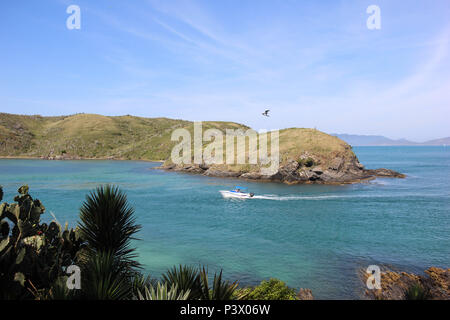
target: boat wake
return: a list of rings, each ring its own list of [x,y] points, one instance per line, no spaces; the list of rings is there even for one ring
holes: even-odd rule
[[[262,199],[266,200],[283,201],[304,200],[322,200],[329,199],[344,198],[348,198],[349,196],[330,195],[314,196],[287,196],[267,195],[256,195],[251,198],[256,199]]]

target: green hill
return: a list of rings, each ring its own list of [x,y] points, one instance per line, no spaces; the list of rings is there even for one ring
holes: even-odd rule
[[[165,160],[163,168],[213,176],[228,177],[237,177],[258,180],[281,181],[288,183],[350,183],[372,178],[377,176],[390,177],[403,177],[403,175],[388,169],[366,170],[359,162],[351,147],[343,140],[314,129],[292,128],[279,131],[279,165],[269,174],[262,169],[268,165],[254,164],[185,164],[175,165],[171,163],[170,156],[173,148],[178,142],[171,141],[171,135],[175,129],[184,128],[190,131],[193,138],[194,122],[162,118],[145,118],[130,116],[106,116],[91,114],[79,114],[68,116],[50,117],[17,115],[0,113],[0,157],[38,157],[46,159],[115,159],[138,160]],[[237,129],[248,130],[247,126],[235,123],[214,121],[201,123],[203,131],[214,128],[223,132],[227,129]],[[247,146],[245,153],[248,158],[249,151]],[[204,149],[210,142],[203,142]]]
[[[171,150],[175,143],[170,140],[173,130],[180,128],[185,128],[193,132],[193,123],[188,121],[159,118],[146,118],[131,116],[116,116],[112,117],[93,114],[78,114],[69,116],[49,117],[19,115],[0,113],[0,156],[7,157],[37,157],[94,158],[132,159],[139,160],[164,160],[169,158]],[[222,130],[229,128],[237,128],[248,129],[248,127],[239,124],[226,122],[203,122],[203,129],[216,128]]]

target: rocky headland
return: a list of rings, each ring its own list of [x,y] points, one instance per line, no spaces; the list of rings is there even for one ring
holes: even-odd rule
[[[237,171],[231,170],[225,166],[216,166],[218,165],[209,166],[204,164],[198,165],[175,165],[171,163],[158,167],[165,170],[191,173],[202,174],[207,176],[237,178],[251,180],[281,182],[289,184],[348,184],[361,182],[371,180],[377,177],[405,178],[405,175],[392,170],[383,168],[377,169],[366,169],[356,158],[352,161],[348,162],[343,158],[338,157],[327,167],[320,166],[320,161],[317,166],[307,166],[296,160],[291,159],[286,163],[280,166],[277,172],[271,175],[265,175],[260,172],[243,170]],[[303,155],[309,158],[308,154]]]
[[[279,169],[269,175],[263,173],[261,165],[233,165],[217,164],[210,165],[204,164],[175,164],[168,160],[159,168],[166,170],[199,174],[216,177],[226,177],[260,181],[273,181],[291,184],[343,184],[356,183],[373,179],[379,177],[404,178],[404,174],[386,168],[374,169],[367,169],[359,161],[353,151],[351,146],[336,137],[327,134],[314,129],[291,128],[280,131],[279,147],[280,153]]]

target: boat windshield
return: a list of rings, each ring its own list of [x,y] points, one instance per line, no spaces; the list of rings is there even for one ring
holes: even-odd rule
[[[235,186],[233,190],[231,191],[236,192],[246,192],[247,188],[239,186]]]

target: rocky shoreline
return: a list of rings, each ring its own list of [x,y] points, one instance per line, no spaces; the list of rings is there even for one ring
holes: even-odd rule
[[[344,158],[336,158],[327,166],[320,165],[320,160],[313,160],[317,165],[307,166],[300,161],[290,160],[280,166],[277,172],[272,175],[267,175],[261,174],[259,170],[233,170],[226,166],[216,165],[211,166],[204,164],[177,165],[159,160],[151,160],[135,159],[137,161],[160,162],[163,164],[155,169],[205,175],[206,176],[225,178],[236,178],[253,181],[270,182],[280,182],[288,184],[349,184],[362,182],[372,180],[378,177],[401,178],[405,178],[404,174],[388,169],[383,168],[375,169],[365,169],[363,165],[355,158],[348,161]],[[69,155],[48,155],[50,156],[30,157],[0,157],[4,159],[31,159],[54,160],[134,160],[134,159],[125,159],[114,157],[105,157],[91,158]],[[307,159],[311,159],[309,154]]]
[[[259,168],[236,170],[232,167],[224,165],[212,165],[200,164],[176,165],[172,163],[165,163],[157,169],[206,175],[204,176],[237,178],[242,179],[258,181],[265,181],[280,182],[288,184],[346,184],[357,183],[374,179],[378,177],[405,178],[404,174],[388,169],[383,168],[377,169],[366,169],[358,160],[356,156],[350,158],[340,157],[333,158],[332,161],[326,161],[306,152],[298,160],[290,159],[281,164],[277,172],[271,175],[266,175],[262,174]]]
[[[164,163],[164,160],[159,160],[137,159],[128,159],[111,156],[105,157],[86,157],[74,156],[58,155],[54,156],[0,156],[0,159],[19,159],[42,160],[56,161],[85,160],[103,160],[126,161],[134,161],[153,162]]]
[[[415,286],[419,286],[425,294],[420,298],[424,299],[437,300],[450,300],[450,269],[443,269],[435,267],[431,267],[424,271],[423,276],[405,272],[399,272],[390,270],[382,271],[380,281],[381,289],[365,290],[365,298],[376,300],[396,300],[415,299],[413,297],[408,296],[408,290]],[[368,274],[361,270],[363,283],[365,284],[368,278]]]

